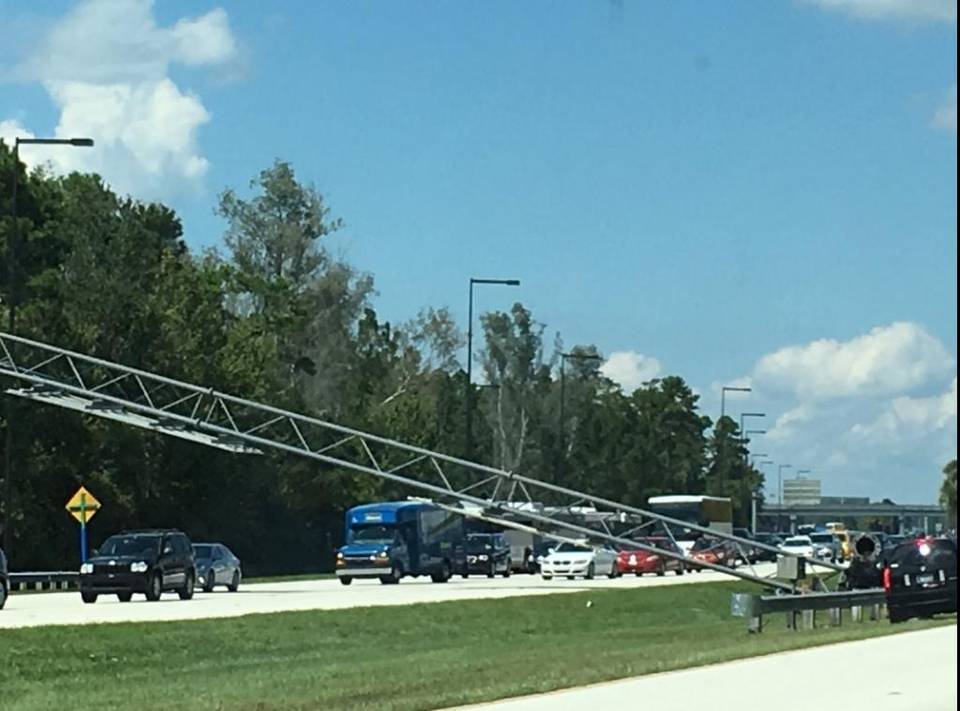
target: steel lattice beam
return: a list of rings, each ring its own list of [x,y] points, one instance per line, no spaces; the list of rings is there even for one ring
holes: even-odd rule
[[[658,522],[672,538],[671,526],[695,530],[716,540],[734,542],[743,553],[743,546],[779,552],[776,548],[620,503],[489,466],[465,460],[177,380],[0,332],[0,375],[19,381],[21,387],[7,389],[8,394],[97,416],[236,453],[258,455],[269,448],[309,458],[322,463],[372,475],[423,491],[440,501],[479,506],[486,511],[523,519],[549,536],[550,528],[579,532],[593,540],[622,544],[691,562],[685,558],[614,533],[603,519],[576,524],[538,512],[534,494],[550,496],[569,508],[584,503],[599,505],[623,520]],[[696,565],[779,589],[793,590],[788,583],[699,561]],[[838,571],[841,566],[809,558],[808,562]]]

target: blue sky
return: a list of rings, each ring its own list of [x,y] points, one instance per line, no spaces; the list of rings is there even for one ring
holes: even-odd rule
[[[824,478],[826,493],[883,495],[917,502],[933,499],[943,458],[956,453],[956,4],[939,0],[823,0],[707,3],[695,2],[279,3],[184,1],[107,0],[38,3],[28,12],[9,0],[0,0],[0,16],[9,17],[21,40],[0,51],[0,128],[10,131],[97,133],[97,149],[54,156],[54,167],[98,169],[119,189],[168,202],[182,214],[191,246],[217,246],[224,226],[211,213],[219,189],[240,187],[276,157],[291,161],[301,178],[316,185],[348,226],[332,243],[352,263],[376,276],[378,311],[389,320],[406,320],[423,305],[448,305],[464,320],[469,276],[521,278],[521,288],[478,291],[480,308],[505,308],[518,298],[568,344],[594,343],[611,358],[609,372],[627,385],[654,374],[679,373],[699,390],[708,414],[717,414],[719,383],[751,382],[750,400],[730,399],[732,412],[763,408],[770,437],[762,449]]]

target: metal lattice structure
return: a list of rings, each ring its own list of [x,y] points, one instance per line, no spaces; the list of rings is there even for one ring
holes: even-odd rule
[[[593,542],[627,545],[778,589],[794,591],[792,584],[759,575],[753,570],[736,570],[655,548],[636,540],[655,530],[672,538],[677,528],[697,531],[721,545],[736,546],[742,555],[748,547],[780,552],[777,548],[511,472],[462,459],[155,374],[0,332],[0,377],[11,378],[21,386],[7,389],[8,395],[65,408],[239,454],[257,455],[271,449],[307,458],[326,465],[376,476],[406,486],[446,507],[473,507],[475,517],[486,518],[502,525],[535,530],[549,538],[562,538],[556,531],[578,534]],[[556,515],[557,510],[573,511],[586,505],[602,508],[608,515],[582,519]],[[546,499],[559,503],[548,515],[538,503]],[[842,566],[808,558],[809,563],[840,571]]]

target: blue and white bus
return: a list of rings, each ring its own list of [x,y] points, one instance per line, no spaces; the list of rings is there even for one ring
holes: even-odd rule
[[[336,574],[342,585],[349,585],[356,578],[378,579],[385,584],[397,583],[403,577],[429,575],[434,582],[444,583],[455,573],[462,573],[466,567],[464,517],[427,502],[401,501],[366,504],[347,510],[345,518],[345,544],[338,549],[336,560]]]

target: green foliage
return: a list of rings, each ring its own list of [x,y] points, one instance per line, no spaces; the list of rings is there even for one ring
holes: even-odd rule
[[[955,459],[947,463],[943,469],[944,479],[941,486],[940,493],[940,501],[942,506],[946,509],[948,521],[955,527],[957,520],[957,460]]]
[[[51,176],[39,171],[19,173],[20,248],[18,261],[19,333],[78,351],[348,425],[433,450],[459,455],[464,441],[465,376],[459,360],[465,340],[448,308],[427,308],[400,326],[382,320],[370,303],[373,278],[332,255],[324,240],[342,226],[318,191],[298,181],[290,164],[278,160],[253,180],[249,198],[227,189],[219,198],[218,213],[226,220],[225,254],[190,252],[178,217],[165,206],[118,196],[95,175]],[[106,504],[90,526],[94,543],[120,527],[178,525],[197,539],[224,539],[236,549],[252,574],[321,569],[331,564],[345,506],[374,499],[404,497],[412,492],[373,477],[276,453],[248,459],[58,409],[14,402],[15,421],[12,522],[14,567],[69,568],[76,563],[76,528],[61,507],[79,483],[85,484]],[[597,358],[566,358],[562,387],[558,362],[563,343],[544,344],[545,327],[519,302],[507,313],[482,313],[483,345],[478,357],[487,384],[475,386],[475,458],[482,462],[640,506],[651,494],[709,492],[732,496],[741,521],[762,481],[758,472],[746,466],[735,425],[727,417],[707,436],[712,422],[698,413],[698,398],[679,376],[664,377],[627,394],[601,375]],[[12,156],[0,146],[0,206],[8,208]],[[5,250],[0,285],[4,313],[10,294]],[[7,245],[12,226],[10,218],[0,221],[0,249]],[[599,356],[592,345],[573,345],[573,356]]]

